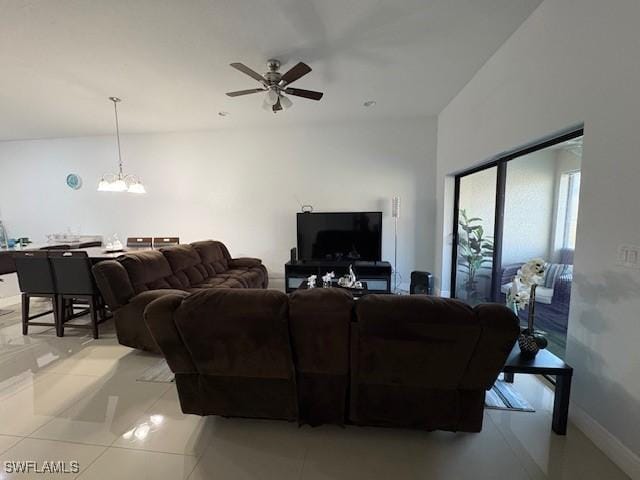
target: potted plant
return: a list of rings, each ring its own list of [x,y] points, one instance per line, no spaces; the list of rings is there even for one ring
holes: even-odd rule
[[[546,268],[546,264],[544,260],[537,258],[527,262],[518,270],[507,295],[507,304],[513,309],[515,314],[518,315],[518,310],[522,310],[529,306],[527,328],[522,330],[519,336],[518,341],[522,356],[528,358],[533,358],[542,349],[546,348],[547,344],[547,340],[541,332],[534,330],[535,305],[536,291],[537,286],[541,282]]]
[[[463,286],[466,292],[468,301],[478,301],[482,300],[478,288],[478,278],[485,278],[489,279],[490,275],[481,272],[484,269],[490,268],[493,260],[493,251],[494,247],[492,237],[486,236],[482,223],[482,219],[478,217],[473,217],[469,218],[465,209],[459,210],[458,259],[459,271],[465,273],[466,277],[463,283]]]

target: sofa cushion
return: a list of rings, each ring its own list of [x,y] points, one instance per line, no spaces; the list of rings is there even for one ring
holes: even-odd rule
[[[481,327],[471,307],[457,300],[418,295],[405,296],[385,295],[366,295],[356,302],[358,340],[357,355],[359,382],[383,385],[404,385],[413,387],[455,389],[465,371],[481,332]]]
[[[226,255],[226,248],[221,242],[210,240],[205,241],[195,242],[190,245],[196,250],[200,257],[203,266],[206,270],[209,277],[213,276],[216,274],[226,272],[229,268],[229,260]]]
[[[286,295],[275,290],[223,289],[209,289],[187,296],[175,313],[174,319],[176,327],[185,342],[199,373],[209,375],[233,376],[255,378],[271,378],[290,379],[293,375],[293,366],[289,341],[288,326],[288,299]]]
[[[147,290],[166,289],[184,289],[183,285],[178,282],[174,277],[170,265],[164,255],[158,251],[146,250],[144,251],[128,253],[123,255],[118,259],[124,268],[126,269],[135,293],[140,293]]]
[[[163,248],[160,250],[167,260],[172,270],[176,280],[183,288],[187,288],[193,285],[201,283],[211,276],[202,263],[202,261],[196,249],[189,245],[180,245],[171,247]]]
[[[263,288],[264,276],[261,269],[252,268],[241,274],[240,276],[247,284],[248,288]]]
[[[199,291],[204,289],[221,288],[247,288],[245,284],[239,280],[235,278],[231,277],[227,277],[223,274],[210,279],[209,279],[202,283],[194,285],[186,290],[192,292]]]

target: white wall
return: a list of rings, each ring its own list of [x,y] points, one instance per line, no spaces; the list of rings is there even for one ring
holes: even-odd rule
[[[0,205],[3,220],[11,237],[28,236],[41,243],[48,233],[70,231],[77,233],[127,236],[140,235],[179,235],[182,241],[216,238],[225,242],[234,256],[248,255],[262,258],[273,275],[281,277],[291,248],[296,244],[295,215],[300,209],[298,201],[313,205],[316,211],[383,210],[383,259],[393,261],[393,225],[390,213],[390,198],[398,193],[402,198],[402,213],[399,226],[399,271],[406,282],[412,269],[432,269],[434,251],[436,118],[418,118],[399,121],[344,123],[320,126],[259,129],[230,129],[206,132],[130,135],[122,136],[122,146],[126,172],[141,174],[149,193],[143,196],[97,192],[96,187],[100,175],[117,167],[114,137],[94,137],[0,143]],[[71,172],[79,173],[84,182],[83,188],[74,192],[65,185],[65,176]]]
[[[505,193],[505,203],[502,263],[506,265],[516,263],[525,262],[534,258],[550,259],[549,251],[552,232],[556,179],[556,153],[551,150],[543,150],[513,160],[508,163]]]
[[[452,196],[450,174],[476,164],[494,155],[581,122],[585,123],[580,212],[567,355],[567,360],[574,368],[572,399],[572,419],[631,475],[640,478],[640,333],[640,271],[616,266],[617,247],[622,243],[640,244],[640,215],[638,197],[640,174],[638,127],[640,123],[640,37],[638,30],[640,3],[636,0],[546,0],[498,51],[438,117],[438,234],[437,263],[444,291],[448,290],[450,213]]]

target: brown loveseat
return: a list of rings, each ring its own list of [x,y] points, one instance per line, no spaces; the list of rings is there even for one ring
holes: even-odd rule
[[[232,258],[224,244],[218,241],[208,240],[184,245],[127,253],[114,260],[100,262],[92,268],[98,286],[104,298],[114,315],[118,340],[123,345],[155,352],[160,352],[143,319],[144,310],[151,301],[170,293],[185,292],[189,293],[213,289],[266,288],[268,284],[267,270],[259,259],[251,258]]]
[[[149,304],[145,312],[145,321],[175,376],[183,412],[195,414],[287,419],[312,424],[326,423],[394,426],[478,432],[482,426],[485,391],[494,383],[519,332],[517,317],[503,305],[487,304],[472,308],[456,300],[424,296],[368,295],[356,301],[345,290],[319,289],[296,291],[289,296],[274,290],[217,290],[170,294]]]

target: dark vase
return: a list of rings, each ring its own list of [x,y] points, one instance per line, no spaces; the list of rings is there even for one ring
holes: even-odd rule
[[[528,322],[527,328],[522,330],[518,338],[518,344],[521,352],[521,356],[525,358],[534,358],[540,350],[546,348],[548,344],[547,340],[541,332],[536,332],[534,328],[535,308],[535,301],[537,284],[531,285],[531,290],[529,303]]]

